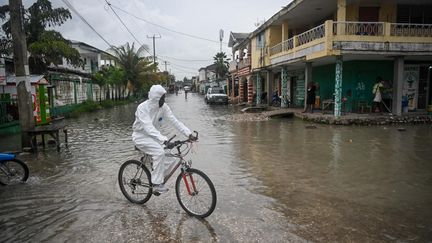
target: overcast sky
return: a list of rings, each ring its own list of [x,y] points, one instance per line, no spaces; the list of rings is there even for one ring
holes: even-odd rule
[[[210,40],[219,41],[219,30],[224,29],[223,50],[231,58],[231,49],[227,46],[230,31],[237,32],[250,32],[256,29],[255,22],[266,20],[290,2],[290,0],[108,0],[122,20],[140,42],[149,46],[153,54],[152,40],[146,36],[160,35],[161,39],[156,39],[156,55],[169,62],[167,69],[175,75],[178,80],[198,74],[198,68],[213,64],[212,57],[220,50],[220,44],[213,42],[190,37],[169,31],[160,27],[147,23],[124,12],[126,12],[169,29]],[[68,0],[94,28],[101,35],[111,44],[117,46],[136,41],[125,29],[104,0]],[[71,10],[72,18],[58,29],[65,38],[84,42],[103,50],[107,49],[108,45],[95,33],[76,15]],[[67,8],[61,0],[50,0],[56,8],[60,6]],[[23,4],[27,7],[36,1],[34,0],[23,0]],[[166,70],[163,61],[159,59],[161,70]],[[1,5],[9,2],[5,0],[0,0]],[[202,61],[186,61],[177,59],[198,60]]]

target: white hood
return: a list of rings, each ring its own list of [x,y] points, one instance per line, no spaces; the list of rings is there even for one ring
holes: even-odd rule
[[[166,90],[160,85],[153,85],[150,89],[148,96],[150,100],[159,102],[159,100],[165,93],[166,95]]]
[[[161,107],[159,107],[159,101],[162,96],[167,92],[161,85],[153,85],[150,90],[148,94],[149,99],[139,105],[135,114],[136,119],[133,125],[133,132],[132,136],[135,143],[146,143],[143,141],[149,138],[153,139],[157,141],[161,144],[167,140],[166,136],[162,135],[160,130],[163,123],[167,122],[174,126],[179,131],[186,136],[189,136],[191,134],[190,130],[175,118],[170,109],[166,103]]]

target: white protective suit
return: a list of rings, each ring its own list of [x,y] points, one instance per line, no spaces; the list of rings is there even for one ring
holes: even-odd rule
[[[137,108],[135,115],[135,120],[133,127],[132,139],[138,149],[152,156],[153,160],[153,170],[151,175],[153,184],[159,184],[163,183],[165,175],[168,174],[173,166],[176,159],[171,157],[166,157],[163,143],[168,140],[166,136],[162,135],[159,130],[161,127],[163,122],[168,122],[184,135],[188,136],[192,133],[185,125],[176,119],[168,105],[166,103],[161,107],[159,107],[159,100],[166,92],[164,88],[160,85],[153,85],[149,92],[149,99],[140,104]]]

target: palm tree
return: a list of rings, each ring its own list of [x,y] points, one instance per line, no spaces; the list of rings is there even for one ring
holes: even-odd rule
[[[144,52],[149,48],[145,45],[141,46],[136,51],[135,48],[134,43],[131,44],[127,43],[125,45],[118,47],[112,47],[111,50],[113,51],[118,63],[124,72],[124,81],[123,83],[124,87],[131,85],[135,95],[142,86],[142,84],[147,80],[143,80],[143,73],[151,72],[155,72],[157,68],[157,64],[152,64],[149,57],[144,56]],[[128,93],[128,98],[130,94]]]
[[[228,62],[229,60],[224,52],[219,52],[212,58],[214,58],[214,62],[216,65],[216,70],[217,78],[223,78],[227,75],[229,63]]]

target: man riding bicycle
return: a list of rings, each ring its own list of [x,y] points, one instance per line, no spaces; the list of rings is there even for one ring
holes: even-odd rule
[[[164,178],[170,171],[175,164],[175,158],[167,157],[165,155],[164,147],[171,147],[166,136],[162,135],[160,131],[163,124],[166,121],[177,129],[178,131],[192,140],[196,140],[191,131],[182,123],[176,119],[168,105],[165,102],[165,98],[166,90],[160,85],[153,85],[150,90],[148,96],[149,99],[141,103],[137,108],[135,115],[135,120],[133,127],[132,139],[138,149],[151,156],[153,160],[153,170],[151,174],[151,179],[155,190],[160,193],[168,192],[168,189],[163,185]]]

